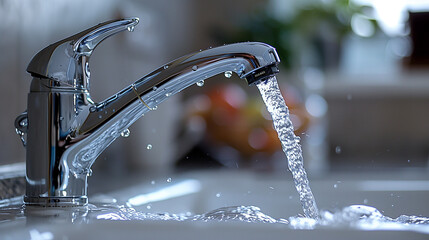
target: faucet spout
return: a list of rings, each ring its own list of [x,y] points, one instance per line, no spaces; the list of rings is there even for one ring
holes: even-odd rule
[[[186,88],[220,73],[236,74],[241,78],[246,79],[249,85],[262,81],[277,73],[280,60],[274,48],[264,43],[252,42],[231,44],[192,53],[170,62],[143,77],[114,95],[99,103],[94,103],[89,96],[89,68],[84,72],[88,77],[83,77],[83,82],[76,84],[76,78],[82,76],[77,70],[83,67],[74,60],[88,58],[97,44],[112,34],[135,26],[139,20],[137,18],[104,23],[55,44],[56,48],[60,46],[73,52],[73,60],[66,58],[69,64],[65,71],[56,69],[58,59],[51,57],[57,55],[56,50],[52,51],[51,46],[43,50],[31,61],[28,70],[34,77],[28,100],[27,123],[27,188],[24,200],[27,204],[50,206],[68,206],[83,205],[87,203],[87,178],[91,173],[90,168],[100,153],[112,143],[120,134],[145,113],[155,109],[157,105]],[[17,119],[22,120],[24,116],[20,115]],[[48,63],[39,63],[48,59]]]
[[[164,101],[173,95],[194,84],[224,72],[234,72],[241,78],[246,79],[249,85],[263,80],[279,72],[278,69],[279,58],[274,48],[266,44],[257,42],[248,42],[225,45],[220,47],[212,48],[187,55],[166,64],[145,76],[111,97],[100,103],[96,104],[90,108],[91,112],[84,124],[79,128],[79,134],[85,134],[93,131],[116,115],[123,111],[128,111],[130,107],[136,105],[142,108],[145,112],[155,109],[159,103]]]

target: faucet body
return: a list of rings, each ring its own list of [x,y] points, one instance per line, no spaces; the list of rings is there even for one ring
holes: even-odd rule
[[[30,205],[53,206],[78,206],[87,204],[87,177],[91,175],[91,167],[98,155],[126,129],[145,113],[155,109],[158,104],[191,85],[223,72],[236,72],[240,78],[245,78],[249,84],[264,80],[278,72],[277,66],[280,61],[274,48],[266,44],[249,42],[226,45],[189,54],[164,65],[100,103],[93,102],[89,93],[90,80],[89,59],[95,47],[104,39],[123,30],[131,31],[138,22],[136,18],[103,23],[51,45],[39,52],[30,63],[27,70],[33,77],[28,98],[27,111],[16,118],[15,125],[27,150],[26,169],[26,194],[23,201]]]

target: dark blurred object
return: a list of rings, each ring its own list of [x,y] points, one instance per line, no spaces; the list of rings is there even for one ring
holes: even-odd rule
[[[429,67],[429,33],[428,29],[429,25],[429,12],[409,12],[409,18],[410,34],[412,41],[413,46],[411,55],[409,61],[409,66],[422,67]]]

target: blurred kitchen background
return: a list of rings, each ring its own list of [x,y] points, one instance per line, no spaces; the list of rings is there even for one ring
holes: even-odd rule
[[[31,78],[25,70],[33,55],[48,45],[104,21],[126,17],[140,17],[140,23],[133,32],[123,32],[103,42],[91,57],[91,94],[94,100],[101,101],[165,63],[191,52],[228,43],[244,41],[259,41],[268,43],[277,48],[282,62],[278,79],[287,103],[290,108],[296,132],[302,139],[305,164],[310,174],[321,174],[333,171],[399,170],[404,171],[419,169],[427,172],[429,155],[429,8],[428,0],[304,0],[223,0],[211,1],[189,0],[128,0],[124,1],[104,0],[85,1],[33,0],[0,0],[0,109],[0,165],[25,161],[25,150],[15,132],[14,119],[25,109]],[[266,111],[255,87],[250,87],[235,75],[229,79],[222,75],[206,81],[203,87],[194,86],[173,97],[159,106],[158,110],[145,115],[130,128],[131,133],[128,138],[119,138],[98,158],[93,167],[96,171],[119,176],[134,172],[164,173],[199,168],[245,168],[268,172],[286,171],[287,164]]]

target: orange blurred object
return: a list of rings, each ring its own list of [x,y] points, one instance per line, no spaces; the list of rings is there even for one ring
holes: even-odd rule
[[[228,84],[215,87],[209,90],[205,95],[206,103],[204,108],[196,108],[191,110],[191,116],[200,116],[206,122],[206,138],[214,145],[227,145],[239,151],[245,158],[261,152],[271,154],[281,149],[281,146],[276,133],[273,127],[271,119],[261,98],[256,96],[251,98],[241,87],[234,84]],[[309,116],[304,107],[292,93],[290,96],[284,96],[286,102],[289,108],[292,122],[295,128],[295,134],[300,134],[306,130],[309,124],[310,120]],[[287,92],[287,89],[282,89],[282,92]]]

